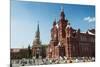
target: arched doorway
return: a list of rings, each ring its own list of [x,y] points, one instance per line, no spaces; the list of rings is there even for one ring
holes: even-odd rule
[[[59,56],[64,57],[65,55],[65,48],[62,44],[60,47],[59,45]]]
[[[40,55],[40,49],[38,47],[36,50],[36,56],[35,54],[36,58],[37,59],[38,59]]]

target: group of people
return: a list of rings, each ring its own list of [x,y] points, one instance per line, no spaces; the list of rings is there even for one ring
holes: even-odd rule
[[[84,57],[74,58],[76,57],[73,58],[61,57],[59,58],[54,58],[56,59],[51,58],[39,59],[31,58],[33,59],[24,59],[26,58],[19,60],[12,60],[11,64],[18,64],[22,66],[31,65],[42,65],[55,64],[60,64],[69,63],[73,63],[86,62],[94,62],[95,60],[95,58],[93,57]]]

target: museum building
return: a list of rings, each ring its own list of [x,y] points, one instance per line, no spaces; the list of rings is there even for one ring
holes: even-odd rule
[[[81,32],[81,30],[79,29],[75,29],[71,27],[69,22],[67,18],[66,20],[65,17],[64,9],[62,8],[60,13],[60,17],[58,21],[54,20],[53,25],[51,26],[53,26],[51,30],[51,39],[47,49],[47,56],[48,58],[52,58],[67,57],[95,57],[95,29],[88,30],[85,32]]]

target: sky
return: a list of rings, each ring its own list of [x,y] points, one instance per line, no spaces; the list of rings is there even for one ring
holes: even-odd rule
[[[81,32],[87,31],[89,29],[95,28],[95,6],[86,5],[82,5],[66,4],[49,3],[37,2],[20,1],[16,0],[11,0],[11,48],[17,48],[28,47],[28,45],[29,45],[33,46],[32,45],[35,35],[36,29],[37,31],[37,25],[39,21],[40,33],[40,39],[43,45],[44,44],[48,44],[51,38],[50,37],[50,31],[52,27],[53,22],[56,18],[56,21],[58,21],[60,17],[61,7],[63,6],[66,19],[68,19],[69,22],[74,29],[76,29],[80,28],[81,30]]]

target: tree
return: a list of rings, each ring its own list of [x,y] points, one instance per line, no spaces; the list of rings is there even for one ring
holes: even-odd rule
[[[28,47],[28,55],[30,65],[31,63],[30,59],[32,58],[32,54],[30,44]]]
[[[32,58],[32,53],[30,45],[28,47],[28,57],[29,59]]]

